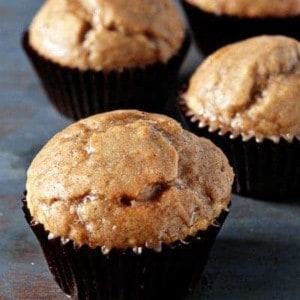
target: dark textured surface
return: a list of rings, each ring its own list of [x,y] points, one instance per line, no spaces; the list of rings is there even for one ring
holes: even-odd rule
[[[56,132],[71,122],[58,115],[46,99],[28,62],[20,47],[21,34],[42,0],[19,1],[15,0],[0,0],[0,160],[0,300],[13,299],[66,299],[54,282],[47,268],[37,241],[24,220],[21,208],[21,199],[25,181],[25,171],[33,157],[44,143]],[[216,242],[206,269],[201,291],[202,299],[282,299],[295,300],[300,298],[300,237],[299,233],[300,223],[300,206],[292,203],[278,203],[257,201],[234,196],[231,212]],[[189,71],[195,67],[194,63],[199,62],[199,57],[192,55],[184,68]],[[198,299],[199,289],[193,299]]]

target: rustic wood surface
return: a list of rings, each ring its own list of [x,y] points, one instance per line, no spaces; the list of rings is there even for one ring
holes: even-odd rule
[[[0,188],[0,300],[21,299],[66,299],[62,292],[58,289],[47,267],[37,242],[25,221],[21,209],[21,199],[26,177],[25,172],[31,160],[43,144],[56,132],[71,122],[59,115],[49,104],[20,46],[20,37],[42,0],[19,1],[15,0],[0,0]],[[201,293],[201,299],[300,299],[300,206],[295,203],[262,202],[234,196],[231,213],[215,245],[205,272],[203,284],[191,299],[198,299]],[[199,59],[194,50],[190,55],[182,74],[192,70]]]

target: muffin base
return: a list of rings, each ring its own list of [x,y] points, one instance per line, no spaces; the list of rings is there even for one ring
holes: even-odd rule
[[[79,248],[74,247],[72,241],[63,244],[60,238],[48,239],[49,233],[41,224],[32,224],[32,217],[27,207],[26,198],[23,198],[23,209],[26,220],[39,241],[50,270],[61,289],[68,295],[75,299],[135,300],[146,299],[181,299],[192,292],[199,281],[214,241],[228,214],[229,210],[223,211],[213,225],[209,226],[207,230],[198,232],[195,237],[189,237],[184,241],[177,241],[170,246],[163,244],[159,252],[143,247],[139,255],[128,249],[123,251],[115,249],[104,255],[100,247],[92,249],[85,245]]]
[[[188,18],[196,42],[199,49],[200,49],[204,56],[207,56],[225,45],[255,36],[267,34],[268,35],[285,35],[300,40],[300,33],[297,29],[300,25],[300,16],[295,16],[282,18],[278,17],[255,18],[237,17],[226,15],[214,15],[216,14],[206,12],[195,6],[186,2],[185,0],[181,0],[183,6]]]
[[[235,176],[233,187],[233,192],[244,196],[269,200],[300,200],[300,141],[295,138],[291,143],[283,139],[276,143],[270,140],[265,139],[260,143],[256,142],[255,137],[247,141],[243,141],[241,136],[231,139],[229,133],[221,136],[218,131],[210,132],[208,126],[201,128],[196,116],[189,116],[188,109],[183,99],[180,99],[179,108],[183,117],[184,126],[189,130],[195,134],[209,139],[220,148],[223,150],[234,170]]]
[[[190,36],[187,34],[182,46],[178,53],[174,56],[166,63],[157,63],[146,66],[142,68],[133,68],[116,71],[105,72],[103,71],[84,71],[74,68],[64,67],[45,58],[38,54],[29,44],[29,37],[27,31],[23,36],[22,41],[23,47],[35,70],[49,99],[57,110],[66,117],[76,120],[98,113],[118,109],[137,109],[149,112],[155,112],[162,113],[166,112],[165,107],[168,100],[172,98],[175,108],[175,92],[178,72],[181,65],[190,45]]]

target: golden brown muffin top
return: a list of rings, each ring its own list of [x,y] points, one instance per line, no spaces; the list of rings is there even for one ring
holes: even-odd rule
[[[35,222],[43,224],[46,230],[50,231],[52,237],[59,237],[72,240],[78,245],[87,244],[91,247],[103,246],[107,249],[115,248],[122,249],[129,247],[143,247],[156,248],[162,243],[170,243],[206,229],[229,203],[233,173],[224,154],[208,140],[196,136],[182,129],[176,121],[165,116],[131,110],[127,111],[116,111],[93,116],[73,124],[54,136],[39,153],[33,161],[28,171],[27,188],[28,207]]]
[[[43,5],[33,20],[29,30],[29,41],[31,46],[41,55],[64,66],[82,69],[103,70],[107,71],[125,68],[138,67],[158,62],[165,62],[179,51],[184,37],[184,27],[178,11],[171,0],[164,0],[158,1],[146,0],[48,0]]]
[[[282,36],[262,36],[253,38],[227,46],[219,50],[206,59],[195,72],[190,81],[188,89],[183,96],[191,114],[196,114],[201,121],[203,126],[207,124],[214,130],[219,129],[224,133],[229,131],[235,136],[242,134],[245,139],[255,136],[258,140],[269,138],[275,141],[280,137],[290,140],[296,136],[300,137],[300,43],[293,39]]]
[[[184,0],[191,4],[205,11],[219,15],[229,15],[243,17],[283,17],[299,15],[300,13],[300,0]]]

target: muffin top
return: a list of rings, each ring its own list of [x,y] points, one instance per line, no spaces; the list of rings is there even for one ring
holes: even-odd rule
[[[103,246],[107,249],[116,248],[140,247],[157,248],[162,243],[168,244],[195,234],[200,230],[205,230],[219,216],[220,212],[228,206],[233,178],[233,173],[224,154],[208,140],[196,136],[182,129],[176,121],[165,116],[128,110],[111,112],[93,116],[73,124],[54,136],[36,156],[28,170],[27,189],[27,204],[35,222],[43,224],[53,237],[60,237],[66,240],[70,239],[77,245],[87,244],[91,247]]]
[[[126,68],[139,67],[158,62],[165,62],[179,51],[184,37],[184,27],[178,11],[171,0],[162,0],[158,1],[146,0],[48,0],[43,5],[33,20],[29,30],[29,43],[40,55],[64,66],[85,70],[89,69],[109,71]]]
[[[300,0],[184,0],[191,4],[205,11],[219,15],[227,15],[243,17],[285,17],[299,15],[300,13]]]
[[[259,140],[269,138],[275,141],[280,137],[290,140],[300,135],[300,43],[293,39],[282,36],[260,36],[229,45],[219,50],[206,59],[195,72],[190,81],[189,86],[183,97],[190,113],[196,115],[201,121],[201,126],[209,125],[212,130],[220,129],[222,133],[231,132],[233,136],[242,135],[245,140],[254,136]]]

